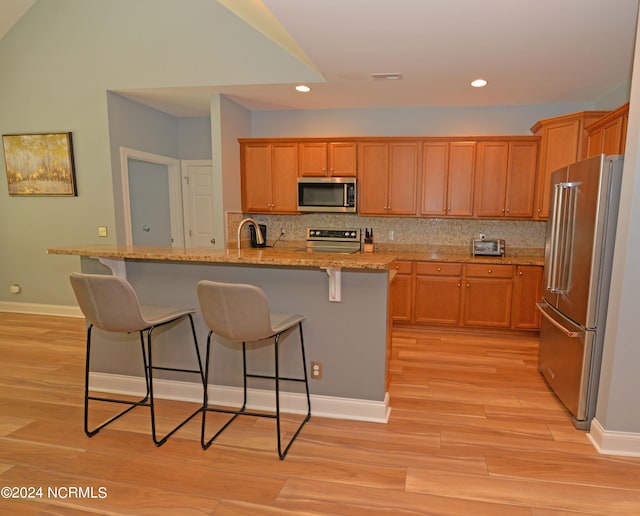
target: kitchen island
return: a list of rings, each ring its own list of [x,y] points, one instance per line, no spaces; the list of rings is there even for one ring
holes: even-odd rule
[[[302,313],[307,317],[303,324],[308,362],[321,362],[323,378],[311,381],[312,408],[315,415],[384,422],[388,419],[387,370],[390,330],[388,315],[390,267],[395,258],[392,253],[370,254],[307,253],[289,249],[232,249],[222,250],[103,245],[47,249],[49,255],[75,255],[80,257],[80,271],[85,272],[124,275],[133,286],[143,304],[198,307],[196,285],[201,279],[254,284],[265,290],[273,311]],[[103,390],[133,392],[142,387],[143,372],[139,365],[137,335],[125,337],[96,332],[95,360],[92,366],[92,377]],[[210,390],[212,402],[235,403],[240,393],[241,354],[236,352],[232,343],[217,340],[213,353]],[[189,342],[188,324],[180,324],[158,333],[154,340],[158,345],[155,362],[166,360],[178,367],[192,366],[182,353],[163,348],[162,339],[177,338]],[[179,399],[197,400],[198,386],[192,379],[173,374],[161,385],[159,395]],[[282,374],[295,374],[299,359],[296,353],[298,339],[297,331],[281,340]],[[249,367],[268,374],[262,364],[272,364],[272,348],[257,345],[249,358]],[[201,350],[208,331],[198,310],[194,318]],[[289,403],[294,410],[302,397],[299,392],[291,392]],[[123,373],[121,364],[128,364]]]

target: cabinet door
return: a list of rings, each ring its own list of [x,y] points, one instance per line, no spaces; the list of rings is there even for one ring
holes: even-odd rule
[[[271,166],[272,190],[272,201],[271,208],[273,212],[288,213],[297,212],[297,167],[298,163],[297,144],[293,143],[273,144],[272,149],[272,162]]]
[[[457,263],[417,262],[416,269],[414,295],[414,322],[449,325],[456,325],[460,324],[462,287],[461,280],[462,265]]]
[[[481,217],[504,217],[506,213],[505,208],[509,151],[509,144],[505,142],[480,142],[478,146],[476,171],[477,175],[476,192],[476,216]]]
[[[512,279],[494,279],[473,277],[465,279],[463,321],[463,325],[489,327],[510,327],[511,303],[513,284]]]
[[[387,213],[399,215],[416,215],[417,211],[417,188],[418,166],[418,143],[393,143],[389,145],[389,163],[388,196]]]
[[[352,142],[334,142],[329,144],[328,148],[329,176],[338,177],[355,177],[357,168],[357,155],[356,144]]]
[[[542,284],[543,268],[538,266],[518,266],[517,269],[514,284],[514,290],[512,308],[512,319],[514,328],[523,329],[539,329],[540,325],[540,314],[536,305],[541,300],[542,294]]]
[[[551,175],[555,170],[577,161],[580,136],[581,122],[578,118],[550,124],[542,130],[541,162],[541,173],[538,180],[537,211],[537,216],[541,218],[547,218],[549,213],[549,202]]]
[[[513,277],[514,267],[510,265],[476,264],[465,265],[463,325],[489,327],[509,327],[511,320],[511,309],[513,285]]]
[[[449,143],[445,142],[438,142],[436,143],[424,143],[423,146],[422,164],[423,162],[422,173],[421,206],[420,215],[443,216],[447,214],[447,195],[448,197],[447,185],[449,158]]]
[[[391,286],[392,319],[395,321],[403,321],[408,322],[412,320],[413,293],[412,292],[412,262],[396,262],[392,267],[397,272]]]
[[[359,187],[359,214],[375,214],[382,215],[387,214],[388,186],[388,172],[389,150],[387,143],[362,143],[358,145]]]
[[[623,138],[623,118],[619,117],[603,128],[603,133],[602,152],[607,155],[623,153],[624,150],[621,151],[621,142]]]
[[[534,214],[534,201],[535,183],[537,166],[538,144],[535,142],[511,142],[509,145],[509,157],[506,192],[505,211],[506,216],[510,217],[531,218]]]
[[[447,203],[448,216],[469,217],[473,215],[474,182],[475,182],[475,166],[476,142],[451,142],[449,152],[449,164],[447,188],[448,192]]]
[[[323,177],[327,175],[327,144],[320,142],[301,142],[299,145],[299,175],[302,177]]]
[[[244,212],[266,212],[271,210],[272,196],[271,165],[271,144],[246,144],[243,149],[243,158],[241,179],[242,185],[242,208]]]

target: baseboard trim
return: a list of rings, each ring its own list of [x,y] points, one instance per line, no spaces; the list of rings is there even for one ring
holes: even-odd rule
[[[387,423],[390,414],[389,397],[387,393],[383,402],[316,395],[311,396],[312,415],[337,419],[355,420],[382,423]],[[91,390],[109,393],[142,396],[145,391],[144,378],[113,374],[93,372],[90,376]],[[154,379],[154,394],[157,398],[200,403],[202,398],[201,388],[197,383],[160,379]],[[236,407],[242,404],[243,390],[239,387],[208,385],[209,404]],[[276,410],[273,391],[258,389],[248,389],[248,408],[252,410]],[[304,394],[283,392],[281,396],[281,408],[284,413],[306,413],[306,398]]]
[[[37,303],[11,302],[0,301],[0,312],[9,312],[56,316],[69,317],[75,317],[82,318],[83,314],[78,306],[41,304]]]
[[[636,433],[613,431],[608,431],[594,418],[591,423],[590,432],[586,435],[599,453],[605,455],[613,455],[633,457],[640,457],[640,434]]]

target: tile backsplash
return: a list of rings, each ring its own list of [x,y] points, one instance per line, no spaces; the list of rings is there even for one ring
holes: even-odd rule
[[[464,246],[470,245],[472,239],[482,233],[488,238],[504,238],[507,248],[545,248],[546,221],[479,220],[432,218],[374,217],[349,214],[329,214],[311,213],[291,215],[252,215],[258,223],[267,224],[267,238],[270,245],[280,234],[281,228],[285,233],[282,241],[305,241],[307,227],[352,228],[373,228],[376,244],[418,244]],[[227,246],[236,245],[236,233],[238,224],[245,215],[238,212],[227,212]]]

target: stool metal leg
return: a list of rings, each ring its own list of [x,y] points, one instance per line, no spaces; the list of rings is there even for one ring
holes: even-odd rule
[[[198,407],[195,411],[166,434],[160,439],[158,439],[156,430],[155,409],[153,386],[153,369],[179,372],[196,373],[199,375],[204,387],[204,376],[201,359],[198,347],[194,324],[191,314],[188,315],[191,325],[197,360],[199,369],[198,370],[153,366],[152,359],[152,333],[154,329],[160,325],[150,327],[147,331],[148,365],[148,377],[149,383],[150,403],[152,435],[153,441],[158,447],[163,445],[175,432],[181,428],[202,410],[202,407]]]
[[[145,368],[146,392],[144,397],[140,400],[136,402],[132,402],[116,399],[89,395],[90,358],[91,350],[91,338],[93,325],[89,325],[87,332],[87,345],[86,354],[85,377],[84,415],[84,430],[87,436],[91,437],[99,432],[103,428],[138,406],[149,406],[148,400],[149,398],[149,380],[147,375],[145,351],[144,346],[144,341],[141,339],[141,347]],[[124,404],[130,407],[117,414],[93,429],[89,429],[88,421],[89,405],[89,400]]]
[[[153,441],[157,446],[161,446],[172,435],[202,410],[200,406],[192,414],[182,421],[162,438],[158,438],[156,428],[155,408],[153,388],[153,370],[163,370],[198,374],[203,387],[205,386],[205,375],[203,371],[201,358],[198,346],[196,334],[192,316],[188,314],[199,369],[188,369],[154,366],[152,355],[152,333],[155,328],[175,321],[176,319],[146,329],[147,335],[145,351],[144,329],[139,332],[145,378],[146,392],[144,397],[136,402],[132,402],[118,399],[94,396],[89,396],[89,383],[91,340],[91,336],[93,325],[89,325],[87,332],[87,346],[85,376],[84,425],[86,434],[90,437],[94,435],[106,426],[138,406],[150,406],[152,435]],[[130,406],[126,409],[90,431],[88,427],[89,400],[124,404]]]
[[[213,442],[233,421],[239,415],[244,415],[276,419],[278,450],[278,455],[281,461],[285,458],[293,442],[311,416],[311,408],[302,327],[301,321],[299,327],[304,378],[281,377],[279,373],[279,341],[281,333],[274,335],[275,372],[274,376],[254,374],[247,373],[246,362],[246,343],[243,341],[243,406],[238,410],[212,408],[208,407],[208,395],[207,391],[209,372],[210,353],[212,330],[208,333],[205,363],[205,385],[202,412],[201,446],[205,450],[209,448]],[[280,380],[299,382],[304,382],[307,404],[307,413],[286,447],[282,451],[280,415]],[[275,380],[276,408],[275,414],[266,414],[246,411],[247,393],[247,378],[258,378]],[[213,412],[234,414],[209,440],[205,440],[206,415],[208,411]]]
[[[279,338],[280,334],[276,335],[275,350],[275,367],[276,371],[275,375],[276,393],[276,411],[277,427],[278,453],[280,460],[284,460],[287,454],[289,449],[306,423],[311,418],[311,409],[307,372],[302,325],[300,321],[299,326],[303,371],[304,375],[303,379],[293,378],[280,378],[279,373],[278,358]],[[305,385],[307,404],[307,413],[305,417],[290,440],[283,452],[282,450],[280,425],[279,380],[298,381],[302,381]]]

